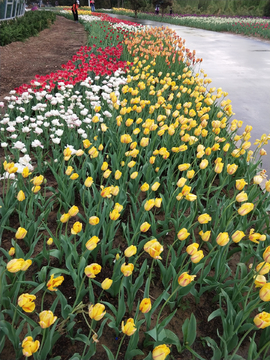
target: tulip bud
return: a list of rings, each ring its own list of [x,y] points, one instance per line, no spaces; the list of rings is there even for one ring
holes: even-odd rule
[[[97,247],[97,243],[101,240],[96,236],[91,237],[88,241],[87,241],[85,245],[88,250],[91,251]]]
[[[152,307],[150,298],[144,298],[141,302],[139,306],[139,310],[143,313],[147,313],[151,310],[151,306]]]
[[[264,261],[270,264],[270,246],[268,246],[265,250],[263,254],[263,257]]]
[[[101,320],[104,316],[106,313],[105,309],[105,305],[98,303],[97,304],[89,306],[88,313],[89,311],[89,317],[94,320],[97,321]]]
[[[233,242],[237,243],[240,242],[243,237],[245,237],[245,233],[242,231],[238,230],[231,236],[233,241]]]
[[[236,196],[236,201],[239,202],[243,202],[248,200],[248,196],[246,192],[244,191],[243,191]]]
[[[200,237],[201,235],[202,240],[206,242],[209,241],[211,233],[211,231],[206,231],[205,233],[201,230],[199,233]]]
[[[267,281],[264,275],[258,275],[253,278],[255,278],[254,283],[256,288],[259,287],[260,287],[264,286],[267,282]]]
[[[267,284],[263,285],[259,292],[259,296],[262,301],[266,302],[270,301],[270,283],[265,283]]]
[[[16,239],[20,239],[19,240],[24,238],[26,236],[27,232],[27,230],[21,227],[20,226],[17,230],[16,234],[15,235]]]
[[[96,216],[91,216],[89,219],[89,224],[94,226],[98,224],[99,222],[99,218]]]
[[[133,271],[134,267],[135,266],[131,263],[128,264],[124,263],[123,263],[121,267],[121,271],[125,277],[127,277],[131,275]]]
[[[137,330],[135,326],[134,321],[132,318],[129,318],[124,326],[124,322],[122,322],[122,332],[128,336],[130,336],[134,334],[136,330]]]
[[[39,315],[39,320],[40,318],[39,324],[41,328],[45,329],[51,326],[57,320],[57,316],[54,316],[53,312],[49,310],[50,311],[42,311]]]
[[[225,246],[229,241],[229,236],[227,232],[222,232],[224,233],[219,233],[216,239],[217,244],[221,246]]]
[[[197,252],[199,245],[198,243],[192,243],[194,244],[189,244],[191,245],[187,246],[186,251],[189,255],[193,255],[196,251]]]
[[[165,359],[170,352],[170,348],[164,344],[163,344],[155,347],[152,353],[153,360],[165,360]]]
[[[101,284],[102,289],[104,290],[108,290],[111,286],[113,282],[113,280],[108,278],[106,278]]]
[[[188,285],[195,279],[196,275],[189,275],[188,272],[185,272],[181,274],[178,278],[178,284],[183,287],[187,286]]]
[[[23,191],[21,190],[20,190],[17,196],[17,200],[21,202],[21,201],[25,200],[25,195]]]
[[[124,253],[126,257],[130,257],[136,254],[137,252],[137,247],[133,245],[130,246],[126,249]]]
[[[144,222],[140,227],[140,231],[143,232],[147,232],[151,226],[148,222]]]
[[[270,313],[264,312],[262,312],[254,317],[254,323],[258,328],[263,329],[269,326],[270,326]]]
[[[201,250],[197,251],[193,254],[191,255],[190,260],[194,263],[198,263],[204,256],[203,252],[204,251]]]
[[[186,228],[182,228],[178,233],[177,236],[180,241],[182,241],[186,239],[190,234],[187,230]]]

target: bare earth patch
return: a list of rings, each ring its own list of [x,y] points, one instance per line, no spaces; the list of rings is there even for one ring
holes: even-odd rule
[[[0,88],[0,101],[3,101],[4,97],[8,95],[11,90],[25,83],[29,83],[34,78],[36,74],[41,75],[46,75],[61,69],[61,65],[65,63],[73,57],[82,45],[86,45],[87,41],[87,34],[81,24],[67,19],[61,16],[57,16],[56,20],[51,27],[40,32],[38,36],[29,38],[24,42],[15,42],[0,48],[1,77]]]

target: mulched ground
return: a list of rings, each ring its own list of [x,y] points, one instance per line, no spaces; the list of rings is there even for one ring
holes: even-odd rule
[[[86,45],[87,41],[87,34],[81,24],[67,19],[61,16],[57,16],[56,20],[51,27],[40,32],[38,36],[29,38],[24,42],[15,42],[0,48],[1,77],[0,88],[0,101],[4,101],[4,97],[8,95],[11,90],[25,83],[29,83],[34,78],[36,74],[41,75],[46,75],[61,69],[61,65],[65,63],[73,57],[82,45]]]

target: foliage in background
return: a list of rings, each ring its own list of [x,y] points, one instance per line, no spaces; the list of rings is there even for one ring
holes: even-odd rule
[[[0,22],[0,45],[3,46],[16,41],[23,41],[27,39],[32,36],[34,36],[44,29],[49,27],[54,22],[56,18],[56,14],[54,12],[44,11],[29,11],[31,12],[26,12],[24,16],[8,21],[4,21]]]

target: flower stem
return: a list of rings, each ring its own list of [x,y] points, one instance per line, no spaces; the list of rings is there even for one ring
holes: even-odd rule
[[[123,336],[119,345],[115,359],[116,360],[117,360],[119,353],[121,347],[124,339],[126,335],[125,333],[124,336]]]

